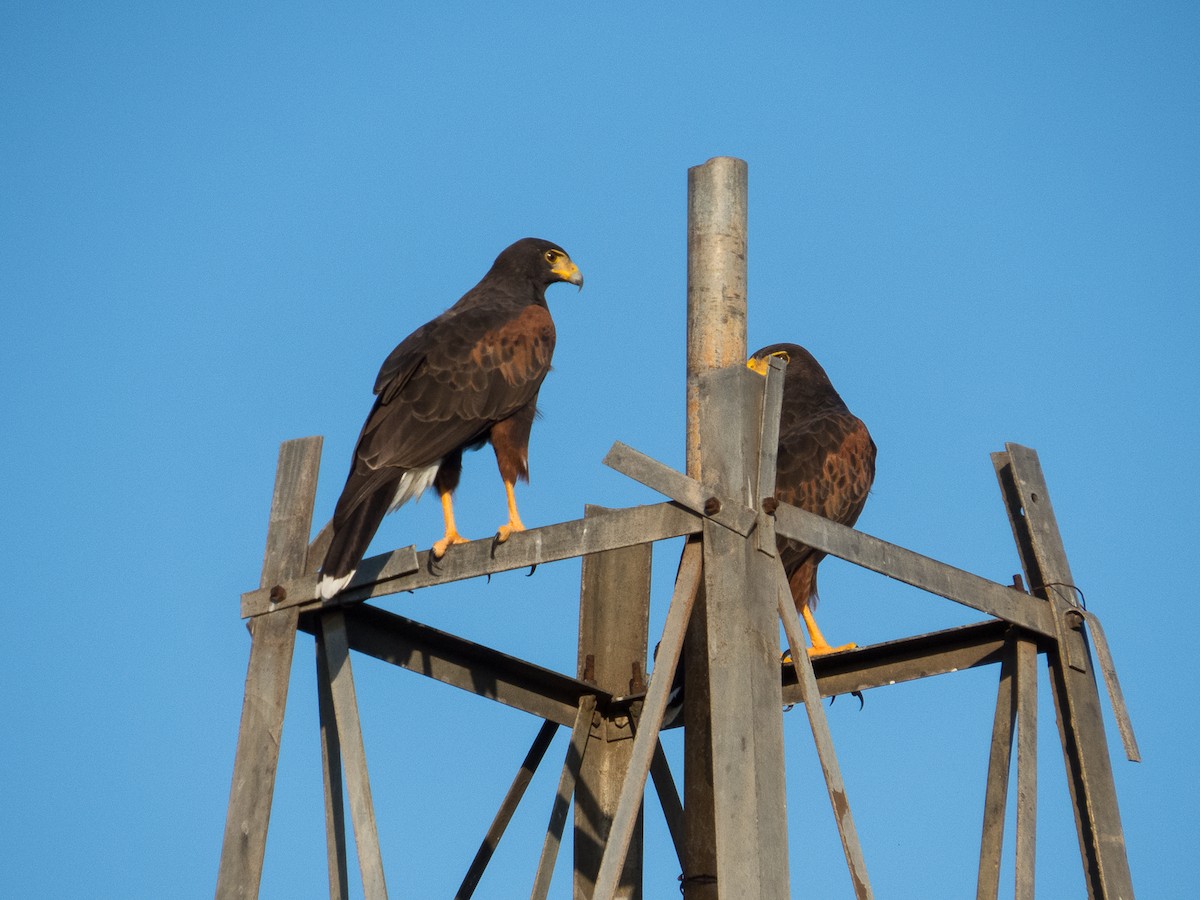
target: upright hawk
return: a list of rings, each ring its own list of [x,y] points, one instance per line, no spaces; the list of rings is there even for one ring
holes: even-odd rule
[[[507,496],[508,520],[496,533],[498,542],[523,529],[513,489],[517,479],[528,480],[528,443],[540,387],[550,368],[556,333],[545,299],[546,288],[557,281],[582,286],[583,276],[563,248],[546,240],[525,237],[503,250],[483,279],[450,308],[406,337],[384,361],[373,388],[377,397],[358,438],[348,477],[333,515],[333,535],[321,569],[320,594],[327,600],[345,587],[352,578],[384,516],[433,486],[440,495],[445,525],[445,535],[433,545],[433,555],[440,558],[451,545],[464,542],[455,525],[451,498],[460,478],[463,452],[492,443]]]
[[[784,381],[779,434],[775,498],[849,527],[854,524],[863,510],[875,476],[876,447],[864,423],[851,413],[819,363],[806,349],[790,342],[766,346],[752,355],[746,365],[764,375],[769,357],[782,356],[788,362]],[[817,602],[817,569],[826,554],[800,542],[780,537],[777,543],[795,605],[804,617],[813,646],[809,650],[810,656],[852,648],[854,644],[831,647],[817,626],[811,610]]]

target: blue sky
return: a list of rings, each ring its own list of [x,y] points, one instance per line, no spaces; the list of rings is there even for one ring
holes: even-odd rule
[[[988,456],[1011,440],[1039,450],[1076,580],[1108,632],[1145,761],[1125,763],[1112,730],[1114,764],[1134,883],[1143,897],[1180,897],[1179,860],[1198,845],[1193,561],[1195,545],[1200,188],[1200,15],[1193,4],[671,3],[583,12],[561,4],[112,4],[43,3],[0,6],[0,315],[8,620],[1,818],[0,893],[14,897],[209,897],[215,880],[249,645],[237,598],[258,583],[277,448],[288,437],[326,435],[317,524],[330,516],[380,362],[403,336],[460,297],[510,241],[532,233],[563,244],[586,274],[586,290],[550,289],[559,340],[531,449],[532,485],[519,490],[527,525],[577,518],[586,502],[623,507],[656,497],[599,464],[614,439],[682,468],[687,168],[721,154],[750,164],[750,344],[801,342],[816,355],[880,446],[876,488],[859,524],[863,530],[1006,584],[1019,567]],[[831,727],[878,897],[967,897],[974,883],[996,670],[984,669],[883,690],[829,708]],[[539,723],[450,688],[358,658],[354,662],[385,862],[393,896],[451,896]],[[579,563],[570,562],[386,600],[385,607],[562,671],[573,671]],[[299,639],[261,896],[320,897],[327,888],[311,642]],[[823,568],[823,626],[832,640],[872,643],[977,620],[977,614],[834,560]],[[803,712],[786,715],[792,882],[816,897],[851,895]],[[1042,674],[1038,895],[1083,895],[1052,709]],[[528,893],[565,743],[560,734],[477,896],[504,898]],[[503,496],[490,451],[468,457],[458,508],[463,533],[485,537],[503,517]],[[427,546],[441,533],[437,504],[427,500],[388,519],[373,547]],[[647,815],[647,897],[675,897],[677,865],[653,800]],[[658,549],[651,627],[661,627],[679,546]],[[680,734],[663,739],[678,761]]]

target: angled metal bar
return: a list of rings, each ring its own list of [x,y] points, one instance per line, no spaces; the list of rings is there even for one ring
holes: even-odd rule
[[[669,497],[688,509],[703,515],[743,536],[748,536],[755,522],[756,511],[726,496],[716,488],[696,481],[617,440],[603,460],[603,464]]]
[[[801,624],[790,592],[782,566],[778,566],[778,610],[790,645],[792,664],[797,675],[819,759],[824,775],[855,895],[858,900],[870,900],[873,896],[865,861],[833,744],[832,737],[824,711],[812,666],[807,652]]]
[[[1031,587],[1044,598],[1056,621],[1058,645],[1048,655],[1049,675],[1074,809],[1083,867],[1090,897],[1111,900],[1134,896],[1097,686],[1081,614],[1073,599],[1074,584],[1037,454],[1032,450],[1009,442],[1004,453],[992,455],[1020,555]]]
[[[488,864],[557,730],[559,724],[549,721],[544,721],[537,734],[497,812],[455,896],[455,900],[470,900],[484,873]]]
[[[1002,660],[989,756],[977,889],[977,900],[998,900],[999,880],[1002,857],[1003,841],[1016,714],[1016,680],[1017,654],[1015,640],[1006,641]]]
[[[677,786],[670,769],[669,763],[659,739],[656,744],[651,762],[650,772],[681,867],[684,859],[685,823],[684,812]]]
[[[344,814],[344,798],[341,755],[332,690],[332,682],[323,635],[318,629],[315,639],[319,723],[324,790],[328,867],[330,886],[330,900],[349,900],[347,847]]]
[[[575,721],[579,700],[587,694],[594,694],[606,711],[612,703],[610,695],[587,683],[367,604],[360,604],[342,610],[351,649],[557,723],[570,726]],[[301,617],[300,629],[313,632],[318,626],[317,616]]]
[[[331,676],[331,691],[338,731],[339,742],[344,754],[343,759],[356,846],[365,897],[369,900],[386,900],[387,893],[356,697],[343,611],[330,609],[323,614],[321,624],[326,664]]]
[[[672,682],[682,649],[683,640],[701,582],[702,548],[698,542],[689,542],[685,547],[656,660],[638,724],[628,770],[610,829],[608,841],[596,880],[593,900],[613,900],[625,858],[641,806],[646,782],[658,744],[658,737]]]
[[[1031,642],[1018,639],[1016,643],[1017,769],[1016,826],[1015,900],[1033,900],[1036,846],[1037,772],[1037,650]]]
[[[217,898],[253,898],[258,896],[294,648],[297,616],[292,610],[266,616],[251,626],[252,641],[216,890]],[[301,574],[305,563],[322,445],[320,436],[284,442],[280,449],[270,513],[261,585],[266,587]]]
[[[777,534],[796,540],[863,567],[1002,619],[1032,631],[1054,637],[1056,633],[1052,617],[1045,604],[1035,602],[1026,594],[846,527],[788,504],[780,503],[775,513]]]
[[[1086,610],[1080,609],[1081,613],[1088,626],[1096,652],[1098,662],[1108,691],[1113,712],[1128,761],[1141,762],[1140,750],[1137,742],[1106,637],[1098,617]]]
[[[572,796],[591,733],[593,715],[596,708],[596,698],[592,694],[581,698],[576,719],[553,806],[530,900],[546,900],[550,885]]]
[[[702,519],[674,502],[650,505],[609,511],[602,514],[519,532],[500,545],[492,537],[451,547],[441,560],[434,559],[428,550],[415,554],[411,546],[364,560],[353,582],[357,585],[322,603],[317,597],[317,575],[303,574],[242,594],[242,617],[250,617],[297,605],[305,612],[321,608],[334,608],[377,597],[523,568],[602,551],[697,533]],[[271,602],[274,586],[277,599]]]

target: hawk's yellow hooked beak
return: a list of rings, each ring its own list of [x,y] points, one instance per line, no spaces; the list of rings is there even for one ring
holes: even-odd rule
[[[777,357],[781,359],[786,363],[790,362],[790,356],[784,351],[776,351],[762,358],[752,357],[748,359],[746,364],[748,368],[760,375],[765,377],[768,371],[770,358]]]
[[[582,289],[584,280],[582,274],[576,264],[568,257],[562,256],[556,264],[552,267],[550,271],[561,280],[575,285]]]

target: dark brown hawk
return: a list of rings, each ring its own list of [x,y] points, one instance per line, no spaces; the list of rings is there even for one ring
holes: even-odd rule
[[[433,486],[440,494],[446,533],[433,547],[433,555],[440,558],[452,544],[466,542],[455,527],[451,496],[460,479],[463,452],[492,443],[507,495],[508,521],[496,532],[498,542],[523,529],[512,487],[518,479],[528,480],[528,443],[540,386],[549,370],[555,343],[555,328],[544,297],[547,287],[555,281],[583,285],[581,271],[562,248],[546,240],[525,237],[502,251],[481,281],[449,309],[405,338],[384,361],[373,389],[377,397],[358,440],[347,481],[335,509],[331,543],[321,568],[320,595],[328,600],[350,582],[384,516]]]
[[[779,355],[788,361],[784,380],[777,462],[775,498],[844,525],[853,526],[864,507],[875,475],[876,447],[864,423],[851,413],[820,365],[808,351],[796,344],[776,343],[758,350],[746,365],[764,375],[769,357]],[[781,537],[777,543],[793,599],[805,620],[812,643],[810,656],[853,648],[854,643],[832,648],[818,629],[812,612],[817,600],[817,569],[825,554],[799,542]]]

